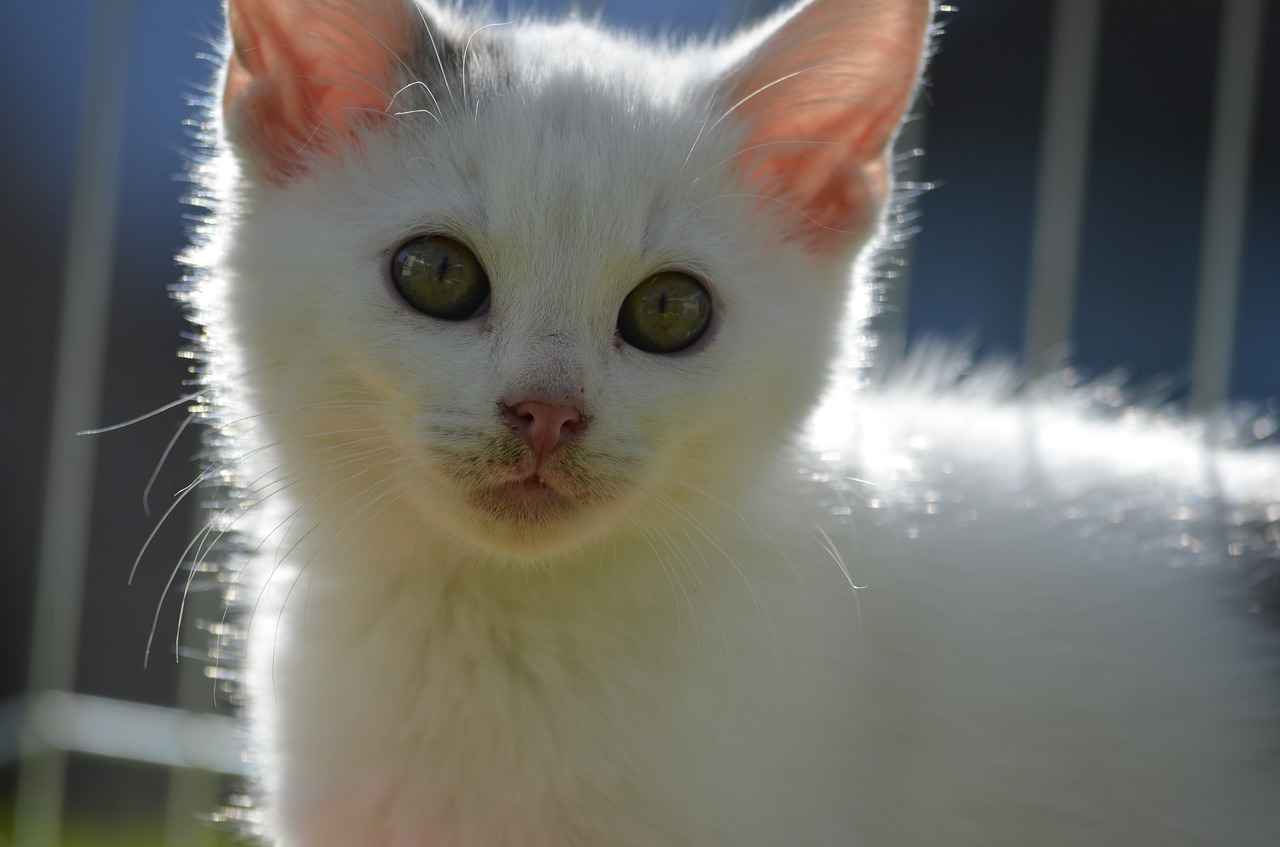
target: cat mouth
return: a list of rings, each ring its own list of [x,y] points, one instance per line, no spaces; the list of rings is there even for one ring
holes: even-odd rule
[[[530,491],[538,491],[547,490],[551,488],[550,484],[538,473],[531,473],[513,484],[515,484],[523,490]]]
[[[522,524],[545,524],[565,519],[578,510],[574,499],[559,489],[554,481],[537,472],[532,472],[508,481],[485,486],[473,492],[467,500],[473,508],[505,523]]]

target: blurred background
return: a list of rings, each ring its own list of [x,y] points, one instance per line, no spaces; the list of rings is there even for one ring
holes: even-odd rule
[[[0,845],[13,844],[15,812],[22,807],[23,847],[51,844],[208,845],[232,842],[199,819],[226,799],[236,762],[228,715],[199,656],[207,638],[194,624],[217,619],[216,591],[192,595],[177,650],[179,591],[166,585],[199,521],[185,505],[166,520],[128,585],[135,557],[175,494],[198,473],[198,436],[181,430],[185,405],[116,431],[77,439],[74,432],[134,418],[182,396],[187,364],[176,355],[189,329],[168,294],[192,210],[181,203],[194,111],[188,106],[212,73],[202,54],[220,37],[219,0],[5,0],[0,16],[0,274],[0,405]],[[1251,402],[1265,414],[1280,394],[1280,283],[1280,50],[1280,11],[1265,0],[955,0],[918,117],[907,130],[907,146],[928,151],[903,163],[909,178],[934,186],[912,205],[920,231],[909,243],[882,325],[892,349],[929,335],[967,338],[981,354],[1022,357],[1029,369],[1069,361],[1085,376],[1125,368],[1136,387],[1155,386],[1169,401],[1208,410],[1221,401]],[[653,33],[731,27],[773,8],[770,0],[581,0],[576,8]],[[515,5],[553,10],[565,4],[548,1]],[[148,482],[176,432],[169,458]],[[143,667],[154,620],[156,643]]]

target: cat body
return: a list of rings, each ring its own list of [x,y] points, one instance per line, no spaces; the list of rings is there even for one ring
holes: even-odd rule
[[[243,539],[230,602],[244,617],[243,683],[264,840],[290,847],[485,845],[1269,844],[1279,830],[1275,656],[1232,588],[1230,564],[1265,558],[1265,528],[1280,497],[1280,456],[1212,449],[1193,430],[1146,415],[1104,423],[1066,399],[1012,400],[1001,389],[956,391],[911,378],[875,392],[845,390],[842,337],[867,313],[868,292],[851,288],[851,266],[877,234],[889,187],[888,147],[913,94],[931,22],[928,2],[813,0],[723,44],[678,50],[647,47],[578,23],[483,27],[454,10],[400,0],[312,3],[233,0],[216,152],[200,176],[216,211],[190,257],[197,280],[186,296],[199,323],[209,415],[225,481],[238,493],[218,525]],[[433,296],[446,278],[476,295],[478,307],[440,319]],[[835,369],[834,402],[804,427]]]

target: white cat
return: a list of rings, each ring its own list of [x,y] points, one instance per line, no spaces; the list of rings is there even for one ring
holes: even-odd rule
[[[746,845],[1273,845],[1280,842],[1280,704],[1275,643],[1236,584],[1274,553],[1280,509],[1280,456],[1206,448],[1197,430],[1136,411],[1103,421],[1073,395],[1010,397],[992,374],[951,387],[923,372],[856,395],[839,353],[846,335],[855,359],[869,296],[852,268],[878,233],[891,182],[888,150],[915,88],[932,23],[927,0],[810,0],[724,43],[676,48],[641,44],[580,23],[487,25],[424,0],[229,0],[230,47],[211,124],[217,150],[199,174],[213,211],[190,260],[211,430],[233,498],[214,523],[240,536],[231,602],[243,615],[243,689],[259,790],[258,836],[287,847],[468,847]],[[835,371],[831,402],[803,428]]]

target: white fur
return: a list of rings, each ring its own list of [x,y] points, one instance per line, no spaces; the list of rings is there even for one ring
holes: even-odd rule
[[[870,232],[830,255],[778,236],[781,217],[729,167],[745,136],[732,119],[705,133],[709,91],[743,46],[668,55],[578,26],[492,30],[519,73],[464,107],[416,115],[282,184],[254,177],[243,155],[223,149],[206,174],[219,211],[192,262],[208,272],[189,296],[206,336],[207,378],[221,453],[248,506],[228,517],[251,551],[233,599],[248,619],[245,689],[266,834],[286,847],[477,847],[557,845],[1266,845],[1280,832],[1276,670],[1265,630],[1233,608],[1224,534],[1280,503],[1280,456],[1208,448],[1196,430],[1142,412],[1104,423],[1071,399],[1013,401],[999,390],[965,392],[911,380],[862,396],[797,437],[836,357],[851,257]],[[509,435],[496,407],[529,391],[579,396],[591,423],[578,444],[586,487],[602,501],[557,524],[514,527],[472,509],[448,462],[485,464]],[[471,322],[437,322],[402,305],[385,277],[389,253],[410,236],[436,230],[466,238],[494,280],[491,312]],[[695,270],[712,285],[718,313],[710,340],[683,354],[653,357],[614,340],[620,299],[643,277],[669,266]],[[409,89],[406,112],[441,105]]]

